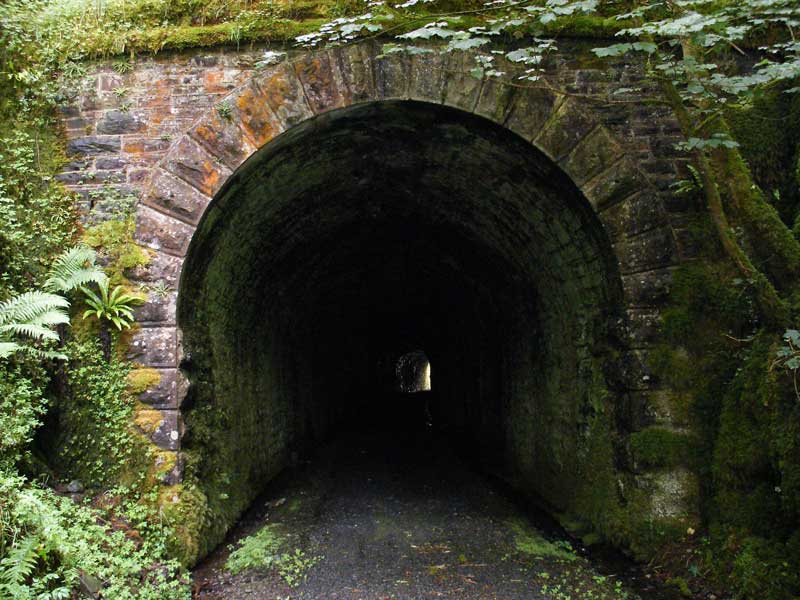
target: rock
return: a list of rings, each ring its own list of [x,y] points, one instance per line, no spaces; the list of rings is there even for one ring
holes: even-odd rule
[[[111,134],[134,133],[141,131],[146,125],[136,120],[130,113],[117,110],[111,110],[105,114],[103,118],[97,123],[97,132],[103,134]]]
[[[101,580],[89,574],[83,572],[79,575],[80,587],[80,591],[83,597],[95,599],[100,597],[100,592],[104,585]]]
[[[90,136],[71,140],[67,143],[67,155],[71,156],[76,155],[90,155],[120,152],[121,144],[119,137],[111,137]]]
[[[81,493],[84,489],[84,488],[81,482],[77,480],[72,480],[68,485],[66,489],[70,493]]]

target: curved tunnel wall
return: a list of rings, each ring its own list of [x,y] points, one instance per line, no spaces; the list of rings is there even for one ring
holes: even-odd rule
[[[436,424],[474,450],[480,462],[562,511],[579,510],[600,475],[612,472],[613,396],[606,373],[613,368],[614,327],[621,310],[621,286],[611,245],[587,200],[555,164],[527,142],[494,123],[462,111],[421,102],[387,101],[351,106],[314,117],[287,131],[255,153],[225,184],[207,210],[191,242],[182,277],[177,315],[186,355],[183,366],[192,385],[183,408],[188,430],[182,444],[211,505],[208,539],[217,539],[262,486],[292,459],[328,437],[339,426],[389,410],[376,396],[377,358],[399,348],[424,348],[435,366]]]

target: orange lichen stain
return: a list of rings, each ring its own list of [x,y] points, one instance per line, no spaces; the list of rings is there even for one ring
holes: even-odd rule
[[[204,90],[208,93],[222,93],[227,91],[226,87],[222,85],[223,75],[222,71],[209,71],[204,71],[203,80],[203,84]]]
[[[123,139],[123,152],[130,154],[142,154],[144,151],[144,140],[131,140]]]
[[[211,161],[205,160],[207,161],[203,161],[203,166],[205,173],[202,182],[204,192],[211,196],[215,193],[219,186],[220,180],[220,174]]]
[[[248,88],[243,91],[235,101],[240,114],[242,134],[254,148],[260,147],[275,137],[279,132],[276,127],[274,117],[263,98],[254,88]]]

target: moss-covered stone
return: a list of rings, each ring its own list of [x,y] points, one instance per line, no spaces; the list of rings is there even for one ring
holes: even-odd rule
[[[634,433],[630,437],[631,450],[634,460],[640,465],[646,467],[673,467],[687,464],[690,458],[692,441],[691,437],[684,432],[680,432],[661,427],[650,427]]]
[[[136,395],[151,389],[159,384],[161,380],[161,376],[158,370],[151,368],[135,368],[128,373],[127,378],[128,389],[131,394]]]

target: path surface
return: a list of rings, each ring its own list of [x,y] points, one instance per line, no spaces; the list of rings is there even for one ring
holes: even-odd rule
[[[325,449],[316,460],[299,472],[273,483],[220,548],[194,571],[197,599],[208,600],[258,599],[263,600],[416,600],[439,599],[487,600],[570,599],[614,600],[637,597],[612,574],[599,575],[586,560],[569,549],[568,541],[546,540],[514,501],[479,474],[469,469],[431,435],[421,430],[409,439],[397,432],[376,433],[356,439],[351,435]],[[297,569],[289,575],[305,574],[300,583],[290,588],[277,569],[248,570],[234,576],[225,571],[225,560],[241,539],[256,532],[267,523],[286,533],[284,551],[300,551],[304,560],[320,557],[310,569]]]

